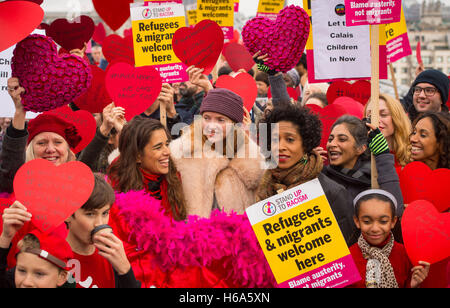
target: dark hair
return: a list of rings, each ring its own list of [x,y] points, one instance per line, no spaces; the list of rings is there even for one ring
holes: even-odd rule
[[[436,113],[430,112],[425,112],[427,113],[422,113],[414,120],[413,125],[413,132],[415,129],[415,127],[419,121],[426,118],[430,118],[434,128],[435,136],[439,145],[439,160],[437,168],[450,168],[450,114],[445,112]]]
[[[264,72],[258,72],[255,77],[255,81],[264,82],[267,86],[271,86],[270,85],[268,77],[268,74]]]
[[[112,205],[115,201],[115,195],[114,191],[110,185],[106,182],[104,174],[96,173],[94,175],[95,183],[93,191],[90,197],[86,203],[81,207],[83,210],[88,211],[99,209],[107,205]]]
[[[223,75],[228,75],[234,71],[227,65],[223,65],[225,66],[220,67],[218,71],[218,75],[219,77]]]
[[[267,123],[268,134],[266,135],[271,139],[272,131],[270,125],[284,121],[290,122],[296,126],[298,132],[302,139],[304,153],[311,154],[314,148],[318,147],[320,145],[322,130],[322,124],[317,115],[312,113],[309,108],[305,108],[292,104],[287,105],[278,106],[273,109],[271,113],[269,113],[262,123]],[[270,149],[271,142],[268,142],[267,148]]]
[[[314,92],[316,93],[312,93],[307,99],[305,103],[306,105],[310,99],[315,98],[319,100],[326,106],[328,105],[328,102],[326,94],[321,92]]]
[[[302,65],[303,65],[304,68],[307,69],[307,60],[306,53],[303,53],[302,56],[297,64],[297,66]]]
[[[396,209],[394,204],[391,199],[386,196],[380,194],[374,193],[373,194],[369,194],[360,198],[356,204],[354,208],[354,214],[357,218],[359,215],[360,207],[362,203],[371,200],[378,200],[380,201],[389,203],[390,205],[392,217],[393,219],[396,215]]]
[[[355,140],[355,147],[360,148],[363,146],[367,145],[368,141],[368,133],[367,128],[363,121],[356,117],[348,115],[344,115],[337,119],[331,128],[331,131],[338,125],[344,124],[348,130]],[[367,147],[367,149],[360,157],[364,160],[370,160],[370,151]]]

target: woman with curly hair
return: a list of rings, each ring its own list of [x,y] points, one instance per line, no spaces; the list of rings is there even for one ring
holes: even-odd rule
[[[381,94],[379,97],[379,115],[380,123],[379,128],[388,142],[389,148],[391,152],[395,157],[396,167],[403,167],[411,161],[411,154],[409,141],[409,137],[412,131],[411,123],[400,102],[396,100],[392,97],[386,94]],[[370,118],[372,111],[372,104],[368,103],[365,107],[364,114],[366,118]]]
[[[410,137],[411,147],[411,156],[414,161],[420,161],[428,165],[433,170],[440,168],[450,168],[450,137],[450,117],[449,113],[433,113],[430,112],[419,115],[413,123],[413,131]]]
[[[270,141],[268,145],[272,151],[272,155],[277,161],[276,168],[266,171],[257,191],[257,200],[263,200],[277,194],[280,189],[287,190],[312,180],[318,178],[322,186],[343,234],[348,244],[352,244],[356,241],[355,228],[352,221],[352,211],[351,200],[344,187],[335,182],[322,173],[323,161],[319,153],[314,151],[320,144],[322,128],[319,118],[307,109],[292,105],[277,107],[269,114],[264,121],[267,125]],[[272,124],[277,124],[278,132],[272,130]]]

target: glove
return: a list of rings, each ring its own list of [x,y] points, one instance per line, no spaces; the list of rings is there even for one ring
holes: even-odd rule
[[[370,151],[376,156],[380,155],[381,154],[390,153],[390,150],[386,139],[379,129],[378,127],[377,129],[370,132],[368,138],[368,143]]]
[[[267,74],[272,76],[277,74],[278,72],[275,70],[271,69],[266,65],[263,63],[262,64],[258,63],[257,64],[257,68],[261,71],[267,73]]]

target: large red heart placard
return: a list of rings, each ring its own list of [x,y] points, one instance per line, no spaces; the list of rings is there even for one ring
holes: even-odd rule
[[[25,164],[18,170],[14,179],[14,190],[16,199],[22,203],[33,216],[32,223],[43,232],[50,232],[57,227],[61,225],[64,221],[84,204],[90,197],[94,187],[94,177],[92,172],[89,167],[79,161],[65,163],[57,167],[52,163],[46,160],[40,159],[34,159]]]
[[[106,30],[103,24],[103,23],[100,22],[95,28],[92,38],[95,42],[101,45],[103,45],[103,42],[106,37]]]
[[[339,105],[343,107],[346,110],[348,114],[356,117],[360,119],[363,119],[364,115],[364,107],[362,104],[355,100],[349,97],[343,96],[342,97],[338,97],[333,103],[335,105]]]
[[[235,72],[240,71],[238,70],[243,69],[247,72],[250,71],[255,64],[252,56],[244,46],[240,44],[235,42],[231,42],[224,45],[223,51],[223,55],[231,68]]]
[[[51,24],[46,30],[46,35],[50,37],[58,44],[63,48],[68,51],[76,49],[83,49],[86,43],[90,41],[94,33],[95,29],[95,23],[89,16],[83,15],[69,22],[67,19],[57,19],[51,23]]]
[[[92,80],[91,85],[86,92],[77,98],[74,102],[77,107],[83,110],[89,111],[91,113],[102,113],[103,109],[112,102],[112,100],[109,95],[106,89],[105,84],[106,72],[101,69],[95,65],[90,65],[91,70],[92,74]]]
[[[242,97],[244,103],[244,107],[250,112],[255,102],[257,95],[257,86],[255,81],[252,76],[247,73],[240,73],[234,77],[227,75],[223,75],[218,78],[215,85],[218,88],[224,88],[230,90],[235,93]]]
[[[115,34],[113,34],[108,36],[104,39],[102,48],[103,54],[105,58],[109,63],[122,62],[126,62],[130,64],[135,65],[134,55],[133,40],[131,36],[123,38]]]
[[[155,102],[161,91],[162,87],[162,80],[158,71],[150,66],[136,68],[129,64],[119,62],[110,66],[107,72],[106,81],[106,88],[116,107],[123,107],[125,110],[125,117],[127,121],[131,120],[134,116],[141,114]]]
[[[115,1],[107,0],[92,0],[95,9],[98,14],[113,31],[117,30],[127,21],[130,16],[130,4],[133,3],[133,0],[113,0]]]
[[[359,80],[352,84],[345,81],[336,81],[332,83],[329,87],[327,91],[327,100],[329,104],[332,104],[337,98],[342,96],[349,97],[359,102],[365,106],[369,100],[371,96],[371,82],[364,80]]]
[[[450,213],[439,213],[433,204],[425,200],[418,200],[408,205],[403,214],[401,223],[404,245],[409,258],[414,265],[418,265],[418,261],[424,261],[433,264],[445,259],[450,256]]]
[[[44,18],[44,11],[38,4],[27,1],[9,1],[0,3],[0,52],[5,50],[28,36],[33,30],[37,28]]]
[[[207,75],[211,73],[222,51],[224,42],[224,35],[222,30],[218,24],[210,20],[203,20],[192,28],[184,27],[179,29],[174,33],[173,40],[173,49],[175,54],[182,62],[188,66],[194,65],[198,68],[203,68],[204,70],[203,74]]]
[[[320,146],[325,149],[328,141],[328,139],[331,133],[331,128],[338,118],[348,113],[342,106],[338,105],[331,104],[323,108],[309,107],[313,110],[318,113],[320,119],[322,123],[322,137]]]

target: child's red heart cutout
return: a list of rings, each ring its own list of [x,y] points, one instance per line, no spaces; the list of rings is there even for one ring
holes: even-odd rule
[[[94,33],[95,29],[95,24],[93,20],[88,16],[83,15],[69,22],[67,19],[57,19],[51,23],[51,24],[46,30],[46,35],[50,37],[58,44],[63,48],[68,51],[75,49],[83,49],[85,44],[90,41]]]
[[[115,1],[107,0],[92,0],[95,9],[98,14],[113,31],[117,30],[127,21],[130,16],[130,4],[133,3],[133,0],[113,0]]]
[[[93,139],[96,133],[96,127],[97,129],[96,121],[92,114],[87,111],[83,110],[73,111],[69,106],[64,106],[48,112],[56,114],[68,122],[73,124],[77,128],[78,134],[83,138],[74,150],[72,151],[76,154],[82,151]]]
[[[75,105],[79,108],[83,110],[89,111],[91,113],[102,113],[104,108],[112,102],[112,100],[109,95],[106,89],[105,84],[106,72],[94,65],[90,65],[91,70],[93,78],[92,79],[91,85],[85,93],[84,93],[74,101]]]
[[[231,68],[235,72],[239,71],[239,69],[243,69],[247,72],[251,70],[255,63],[252,56],[244,46],[236,42],[231,42],[224,45],[223,51],[223,55]]]
[[[401,223],[404,245],[409,258],[414,265],[418,265],[418,261],[424,261],[433,264],[445,259],[450,256],[450,213],[439,213],[433,204],[425,200],[418,200],[408,205],[403,214]]]
[[[210,20],[203,20],[192,28],[184,27],[177,30],[174,34],[172,42],[175,55],[184,63],[188,66],[194,65],[198,68],[203,68],[204,70],[203,74],[209,75],[215,66],[223,48],[224,40],[224,35],[222,30],[218,24]]]
[[[95,28],[92,38],[95,42],[101,45],[103,45],[103,42],[106,37],[106,30],[103,24],[103,23],[100,22]]]
[[[364,105],[366,105],[371,96],[371,82],[364,80],[359,80],[352,84],[345,81],[337,81],[332,83],[329,87],[327,93],[327,99],[329,104],[331,104],[339,97],[343,96],[350,97]]]
[[[223,75],[218,78],[215,85],[218,88],[225,88],[237,94],[242,97],[244,103],[244,107],[250,112],[255,102],[257,95],[257,86],[255,81],[252,76],[247,73],[240,73],[234,77],[227,75]]]
[[[37,28],[44,18],[44,11],[38,4],[26,1],[9,1],[0,3],[0,52],[5,50],[28,36],[33,30]]]
[[[317,111],[320,119],[322,123],[322,137],[320,146],[325,149],[328,141],[329,136],[331,133],[331,128],[338,118],[348,113],[342,106],[338,105],[331,104]]]
[[[14,179],[14,190],[16,199],[22,203],[33,216],[32,223],[43,232],[49,232],[59,226],[71,215],[83,205],[90,197],[94,187],[94,177],[92,172],[89,167],[79,161],[65,163],[57,167],[52,163],[46,160],[40,159],[36,159],[30,161],[22,166],[17,172]]]
[[[132,36],[123,38],[115,34],[113,34],[108,36],[104,39],[102,48],[103,54],[106,60],[110,63],[121,62],[125,62],[129,63],[134,66],[135,65],[134,54],[133,40]]]
[[[130,121],[133,117],[142,113],[154,103],[160,94],[162,87],[162,80],[158,71],[150,66],[136,68],[127,63],[118,62],[110,66],[107,72],[106,81],[106,88],[116,107],[121,107],[125,108],[125,117],[127,121]]]
[[[343,96],[336,98],[336,100],[332,103],[335,105],[339,105],[343,107],[347,112],[347,113],[360,119],[364,118],[364,107],[362,104],[355,100],[349,97]]]

